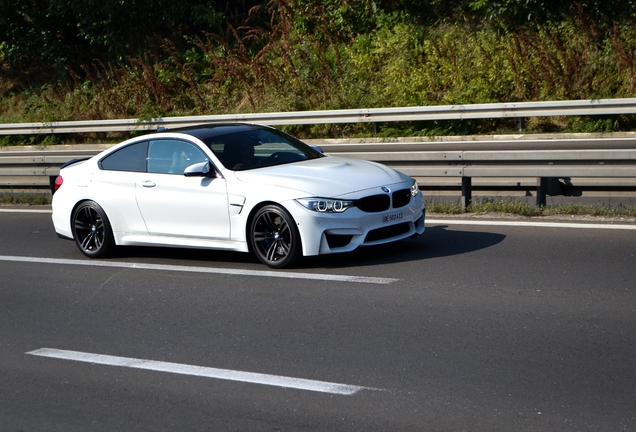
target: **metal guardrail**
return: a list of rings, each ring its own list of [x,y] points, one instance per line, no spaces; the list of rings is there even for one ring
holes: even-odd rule
[[[636,134],[633,138],[615,139],[587,139],[544,140],[448,141],[372,142],[343,143],[336,140],[309,143],[321,145],[326,153],[370,160],[387,164],[421,180],[423,188],[461,188],[463,204],[468,205],[472,198],[473,178],[497,183],[486,179],[533,178],[536,182],[537,204],[545,204],[545,195],[558,193],[571,186],[571,178],[576,177],[624,181],[613,189],[631,187],[625,179],[636,179]],[[245,114],[158,118],[146,120],[133,119],[36,123],[0,124],[0,135],[22,135],[101,132],[153,131],[160,127],[174,128],[206,123],[245,122],[280,125],[347,123],[373,123],[403,121],[497,118],[519,118],[552,116],[636,114],[636,98],[590,100],[409,107],[277,113]],[[71,159],[96,154],[100,149],[79,146],[69,150],[62,147],[56,150],[0,151],[0,189],[48,188],[59,171],[59,165]]]
[[[636,191],[636,166],[636,138],[594,139],[465,141],[442,142],[380,143],[366,144],[320,143],[325,153],[380,162],[397,169],[419,180],[423,189],[436,190],[461,188],[462,204],[466,206],[471,202],[474,188],[473,179],[480,181],[480,190],[535,190],[537,205],[546,205],[546,195],[580,195],[584,189],[593,190],[607,190]],[[534,181],[534,185],[519,184],[522,179]]]
[[[545,205],[547,195],[555,195],[570,192],[581,187],[573,178],[595,179],[611,179],[609,189],[627,189],[636,191],[636,182],[616,186],[616,180],[636,179],[636,140],[629,138],[616,139],[517,140],[436,142],[411,141],[407,142],[369,142],[345,143],[326,140],[308,140],[310,144],[320,144],[326,154],[376,161],[398,169],[419,180],[423,190],[450,189],[461,189],[463,205],[468,205],[472,201],[473,179],[490,179],[490,184],[497,183],[491,179],[512,179],[519,185],[518,178],[534,178],[534,186],[523,188],[536,190],[537,204]],[[48,189],[58,174],[60,165],[74,158],[93,156],[108,145],[98,146],[81,146],[72,150],[60,149],[50,150],[0,151],[0,187],[7,189]]]
[[[0,190],[50,190],[55,178],[59,173],[59,167],[70,160],[76,158],[93,156],[101,151],[97,145],[93,148],[68,150],[28,150],[4,151],[0,152]]]
[[[100,132],[154,131],[159,127],[182,127],[196,124],[228,122],[247,122],[271,125],[325,124],[346,123],[374,123],[404,121],[478,119],[491,118],[516,118],[560,116],[632,114],[636,113],[636,98],[625,98],[621,99],[606,99],[542,102],[497,103],[483,104],[435,106],[334,110],[247,114],[238,114],[180,117],[155,118],[146,120],[132,119],[86,121],[68,121],[32,123],[0,124],[0,135],[21,135]]]

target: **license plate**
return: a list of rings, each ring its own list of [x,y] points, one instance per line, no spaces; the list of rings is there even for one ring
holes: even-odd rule
[[[381,218],[383,223],[388,223],[397,221],[403,219],[404,215],[402,211],[399,213],[385,215]]]

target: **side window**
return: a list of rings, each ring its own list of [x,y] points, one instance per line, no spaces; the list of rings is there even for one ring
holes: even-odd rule
[[[146,162],[148,143],[146,142],[142,142],[127,146],[112,153],[107,156],[100,161],[100,168],[106,170],[121,171],[142,172],[146,172]]]
[[[183,174],[185,169],[189,166],[199,162],[208,161],[208,157],[195,145],[186,141],[169,139],[150,140],[148,151],[148,172],[152,173],[173,174]]]

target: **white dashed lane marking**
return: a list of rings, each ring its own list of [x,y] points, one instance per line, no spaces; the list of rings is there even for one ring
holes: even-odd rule
[[[338,282],[353,283],[382,284],[389,284],[400,280],[393,278],[386,278],[359,276],[312,273],[254,270],[234,269],[193,266],[181,266],[126,262],[110,261],[57,259],[53,258],[17,256],[4,256],[0,255],[0,261],[45,264],[80,266],[107,267],[161,271],[183,272],[213,274],[219,274],[243,276],[268,277],[295,279],[303,279]]]
[[[47,348],[42,348],[37,350],[28,352],[26,354],[36,356],[104,365],[130,368],[185,375],[241,382],[310,391],[342,395],[353,395],[362,390],[380,390],[373,388],[297,378],[213,368],[133,358],[97,354]]]

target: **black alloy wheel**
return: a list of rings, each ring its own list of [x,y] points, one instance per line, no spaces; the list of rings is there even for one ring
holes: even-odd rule
[[[72,226],[73,236],[78,247],[82,253],[91,258],[98,258],[106,256],[111,253],[114,248],[115,244],[110,224],[103,209],[96,203],[92,201],[87,201],[80,204],[74,211],[72,221]]]
[[[250,231],[250,242],[252,249],[260,261],[269,267],[279,269],[291,266],[300,256],[302,252],[299,232],[292,217],[282,208],[276,205],[268,205],[258,210],[252,221]]]

